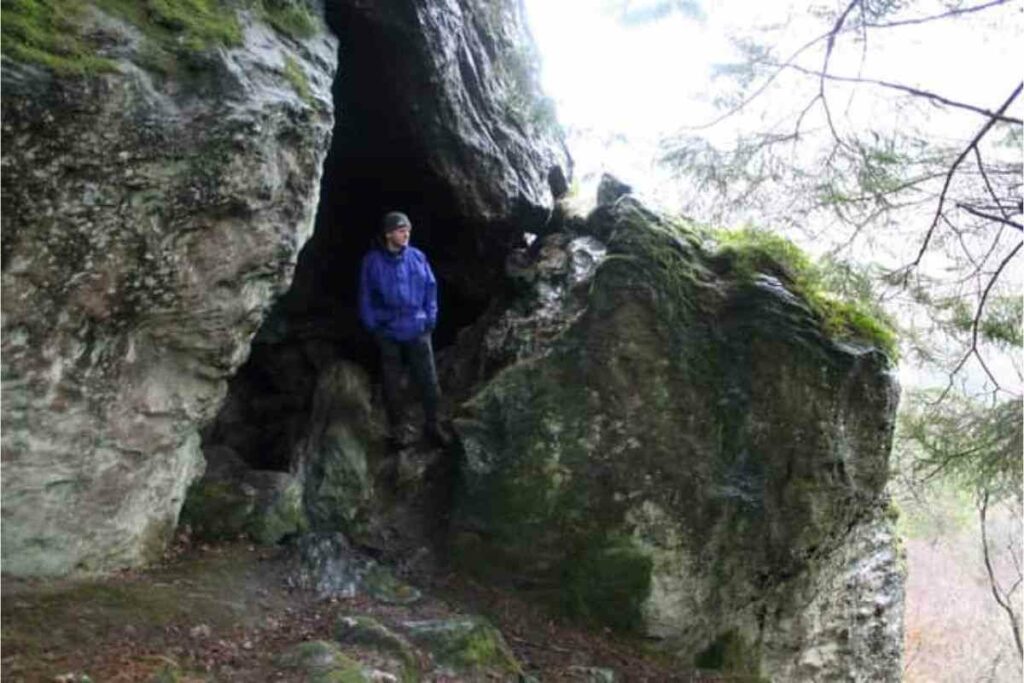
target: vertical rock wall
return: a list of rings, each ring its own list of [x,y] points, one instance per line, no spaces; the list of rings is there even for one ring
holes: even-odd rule
[[[89,7],[77,22],[108,67],[90,75],[63,74],[35,64],[3,59],[3,536],[3,571],[21,574],[89,573],[143,562],[160,554],[174,527],[187,485],[204,471],[198,428],[215,414],[226,391],[226,380],[247,357],[249,342],[272,299],[289,284],[298,251],[313,229],[322,166],[334,118],[330,89],[336,67],[337,45],[312,6],[313,28],[300,38],[275,30],[255,14],[237,14],[238,44],[189,48],[184,35],[169,54],[155,45],[147,28]],[[153,55],[172,55],[156,69]]]

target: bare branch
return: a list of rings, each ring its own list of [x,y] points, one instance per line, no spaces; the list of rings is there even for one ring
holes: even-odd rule
[[[980,151],[976,146],[974,150],[978,168],[988,192],[999,209],[1002,214],[1003,218],[1009,219],[1010,215],[1003,207],[991,184],[982,159]]]
[[[966,148],[958,157],[951,166],[947,174],[939,199],[934,218],[926,234],[919,252],[909,268],[913,268],[919,265],[928,247],[940,218],[942,214],[948,189],[959,166],[970,152],[975,148],[996,122],[996,118],[990,118],[974,137]],[[1019,95],[1024,87],[1024,83],[1020,83],[996,113],[1000,115],[1006,110]]]
[[[838,18],[828,36],[825,55],[820,77],[818,98],[821,100],[831,134],[839,146],[846,146],[837,132],[825,93],[825,81],[828,74],[829,64],[835,45],[837,34],[842,30],[843,26],[852,10],[860,4],[861,0],[852,0]]]
[[[979,513],[983,550],[983,557],[989,580],[990,587],[994,598],[999,606],[1006,612],[1012,628],[1015,643],[1019,657],[1024,657],[1024,644],[1022,646],[1019,616],[1010,602],[1004,597],[994,572],[990,556],[987,534],[987,524],[986,520],[989,498],[989,491],[984,488],[979,503]]]
[[[1024,125],[1024,120],[994,112],[971,104],[957,101],[929,91],[888,81],[858,77],[838,76],[822,71],[818,71],[790,63],[786,64],[766,63],[784,69],[789,69],[829,81],[853,83],[872,85],[897,90],[918,97],[925,98],[952,107],[966,110],[1006,123]]]
[[[696,126],[684,127],[683,130],[690,131],[703,130],[712,127],[736,114],[765,91],[784,69],[778,68],[766,78],[765,82],[737,105],[713,120]],[[818,36],[809,41],[792,53],[782,64],[789,64],[814,45],[827,38],[830,34],[826,33]]]
[[[866,27],[874,29],[879,28],[889,28],[926,23],[933,21],[954,17],[977,12],[1008,3],[1010,0],[992,0],[994,1],[966,8],[954,9],[944,13],[913,19],[881,23],[864,23]]]
[[[965,203],[957,202],[956,206],[980,218],[999,223],[1012,227],[1017,230],[1024,232],[1024,225],[1002,217],[980,211]]]
[[[1003,271],[1007,265],[1016,255],[1024,245],[1024,242],[1019,242],[1012,251],[1005,257],[996,270],[987,284],[981,297],[972,325],[972,345],[976,348],[977,344],[981,319],[984,307],[991,290]]]

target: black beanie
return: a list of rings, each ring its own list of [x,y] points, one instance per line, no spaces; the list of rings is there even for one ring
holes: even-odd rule
[[[411,222],[406,214],[399,212],[390,212],[384,215],[381,224],[381,228],[382,234],[386,234],[396,229],[403,227],[411,227]]]

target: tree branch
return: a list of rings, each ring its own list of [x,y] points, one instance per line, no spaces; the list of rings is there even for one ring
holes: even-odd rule
[[[1012,251],[1005,257],[996,270],[987,284],[984,290],[972,324],[972,346],[977,347],[977,343],[981,319],[984,307],[991,290],[1003,271],[1007,265],[1016,255],[1024,245],[1024,242],[1019,242]]]
[[[865,23],[864,25],[869,28],[889,28],[903,26],[920,24],[942,19],[954,17],[981,11],[1007,3],[1010,0],[992,0],[994,1],[971,7],[951,10],[944,13],[913,19],[882,23]]]
[[[1019,616],[1015,611],[1012,604],[1004,598],[995,575],[990,556],[987,534],[987,524],[986,520],[989,498],[989,491],[984,488],[979,506],[979,512],[983,550],[983,557],[992,593],[997,603],[1006,613],[1010,622],[1019,658],[1024,658],[1024,645],[1022,645],[1020,629]]]
[[[997,119],[992,118],[983,126],[970,142],[966,149],[961,153],[951,166],[947,174],[939,199],[935,215],[923,241],[920,251],[909,268],[913,268],[919,265],[929,245],[942,214],[947,193],[957,169],[969,153],[974,149],[993,126]],[[1018,85],[996,113],[1000,115],[1006,110],[1019,95],[1024,87],[1024,83]]]
[[[1024,225],[1002,217],[980,211],[965,203],[957,202],[956,206],[980,218],[991,221],[1004,224],[1020,231],[1024,232]]]
[[[787,64],[765,63],[767,65],[776,66],[781,69],[789,69],[826,80],[832,81],[872,85],[897,90],[914,96],[928,99],[952,107],[966,110],[1006,123],[1024,125],[1024,120],[1004,115],[967,103],[957,101],[929,91],[888,81],[860,77],[838,76],[821,71],[817,71],[791,63]]]
[[[1010,218],[1010,214],[1006,211],[995,192],[992,186],[987,173],[985,169],[980,150],[976,146],[974,150],[977,164],[980,173],[983,179],[986,188],[1002,215],[1006,219]]]

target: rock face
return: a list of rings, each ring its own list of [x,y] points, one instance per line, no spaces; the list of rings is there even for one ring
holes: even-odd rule
[[[692,234],[649,212],[628,196],[595,210],[582,229],[607,240],[607,251],[593,277],[572,282],[572,236],[562,239],[562,289],[551,270],[536,281],[554,295],[531,316],[492,326],[485,340],[501,329],[503,344],[482,343],[483,354],[513,359],[476,393],[455,423],[465,449],[452,538],[459,558],[469,568],[556,591],[563,610],[578,616],[655,637],[697,667],[786,680],[899,680],[903,581],[885,490],[898,389],[886,356],[868,344],[836,341],[823,333],[823,320],[779,277],[744,271],[737,254],[709,254]],[[545,264],[559,263],[554,235],[516,272],[545,271]],[[544,341],[542,331],[550,328],[560,306],[564,330]]]
[[[112,15],[88,5],[68,32],[84,35],[103,68],[79,76],[5,58],[3,62],[3,571],[20,574],[89,573],[142,562],[159,554],[174,528],[187,485],[204,470],[198,427],[217,413],[229,378],[247,356],[249,343],[272,299],[289,284],[298,251],[313,229],[321,170],[334,117],[330,89],[336,66],[336,42],[313,7],[302,11],[308,23],[297,36],[271,28],[274,18],[226,9],[222,38],[189,32],[189,16],[157,27],[134,15]],[[5,31],[5,55],[13,40]]]

